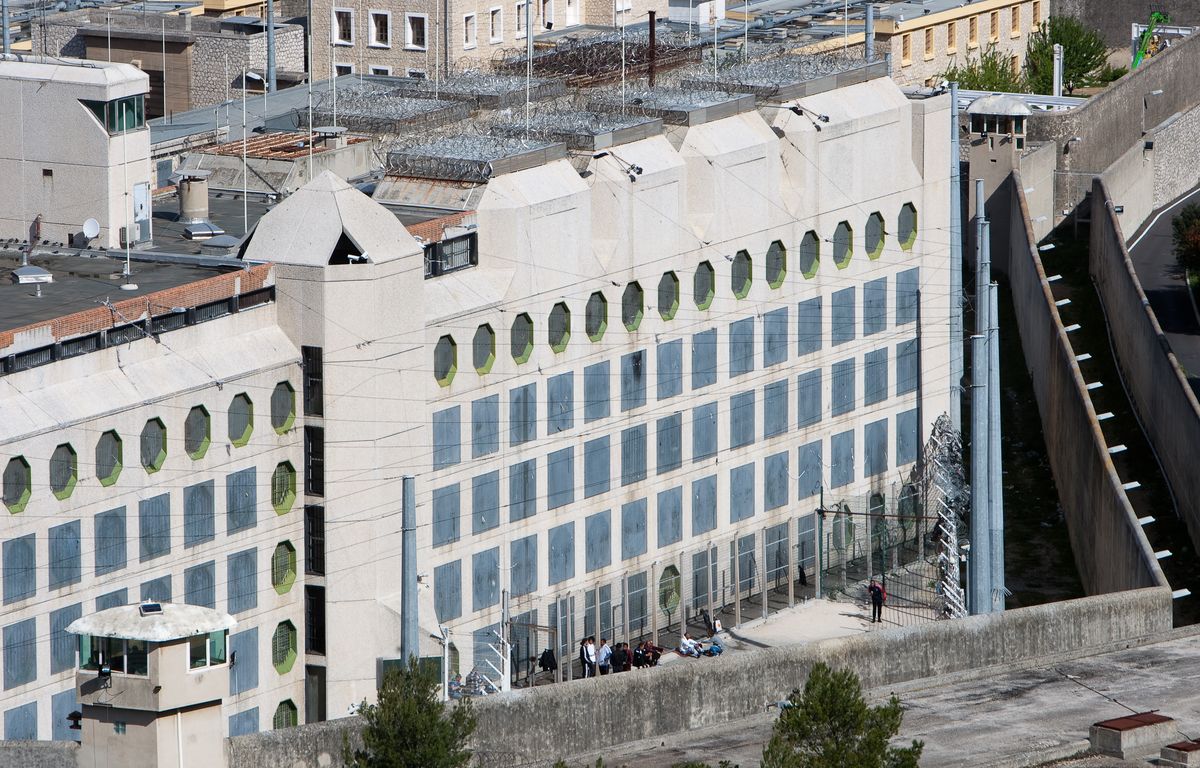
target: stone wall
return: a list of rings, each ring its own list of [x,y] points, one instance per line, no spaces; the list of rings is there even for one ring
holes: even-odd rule
[[[191,88],[193,107],[220,104],[228,98],[240,98],[242,94],[240,85],[243,66],[258,75],[265,76],[266,56],[266,34],[257,34],[250,36],[197,36],[193,47]],[[305,71],[304,28],[297,25],[282,25],[276,31],[276,71]]]
[[[1084,588],[1092,595],[1142,587],[1168,585],[1134,512],[1107,449],[1107,445],[1071,345],[1059,315],[1033,237],[1020,174],[1014,171],[1007,186],[1011,196],[1009,281],[1027,368],[1031,375],[1050,463],[1067,523],[1072,549]]]
[[[86,54],[86,40],[79,32],[78,25],[56,24],[52,20],[41,24],[36,20],[31,22],[31,36],[32,52],[37,55],[44,55],[77,58],[84,58]]]
[[[1154,142],[1152,153],[1154,160],[1153,187],[1153,208],[1158,208],[1173,200],[1200,183],[1200,141],[1196,141],[1200,133],[1200,106],[1186,112],[1174,115],[1159,125],[1150,130],[1146,138]],[[1121,220],[1124,231],[1133,233],[1138,225],[1130,226],[1127,218],[1123,216]]]
[[[1096,179],[1092,193],[1090,270],[1110,323],[1109,333],[1123,378],[1147,436],[1157,454],[1193,541],[1200,542],[1200,473],[1196,472],[1196,457],[1200,455],[1200,405],[1154,314],[1140,285],[1126,249],[1124,236],[1111,206],[1108,190],[1102,180]],[[1114,326],[1110,321],[1119,317],[1119,324]]]
[[[483,768],[543,765],[621,743],[732,722],[763,712],[765,704],[785,697],[793,688],[802,687],[808,672],[817,661],[855,670],[866,689],[882,689],[906,681],[962,672],[987,674],[988,667],[1075,657],[1150,640],[1171,628],[1171,590],[1159,587],[1093,597],[835,639],[791,647],[741,653],[694,664],[671,665],[649,672],[602,677],[499,695],[476,701],[476,764]],[[227,739],[228,768],[341,766],[342,739],[356,739],[362,721],[351,718],[326,723]]]
[[[77,759],[79,752],[79,745],[72,741],[0,741],[0,766],[15,768],[77,768]]]

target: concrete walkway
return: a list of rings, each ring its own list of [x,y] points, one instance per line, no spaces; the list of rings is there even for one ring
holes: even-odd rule
[[[1138,278],[1154,312],[1176,356],[1186,372],[1193,390],[1200,396],[1200,322],[1188,293],[1183,272],[1178,266],[1173,253],[1172,224],[1175,215],[1189,203],[1200,203],[1200,187],[1197,187],[1166,206],[1153,212],[1139,231],[1129,238],[1130,253]]]
[[[1134,711],[1158,710],[1179,721],[1181,731],[1191,738],[1200,733],[1200,628],[1173,631],[1171,640],[1062,662],[1000,670],[982,679],[957,676],[914,682],[895,689],[906,710],[900,738],[905,743],[914,738],[925,741],[922,767],[980,766],[993,768],[1043,765],[1075,756],[1085,749],[1090,724]],[[606,767],[666,768],[686,760],[702,760],[713,765],[724,758],[744,768],[757,768],[775,716],[774,710],[765,710],[763,715],[734,723],[647,742],[635,742],[607,752],[604,757]],[[1128,765],[1119,761],[1062,762],[1070,766]],[[572,761],[572,766],[594,765],[596,756]],[[890,691],[872,691],[872,698],[882,702]]]

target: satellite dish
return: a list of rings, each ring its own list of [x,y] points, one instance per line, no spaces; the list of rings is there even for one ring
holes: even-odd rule
[[[100,226],[98,221],[94,218],[88,218],[83,225],[83,233],[86,238],[92,239],[98,236],[100,232]]]

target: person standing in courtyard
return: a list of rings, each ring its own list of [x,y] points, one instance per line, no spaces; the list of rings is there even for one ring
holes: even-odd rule
[[[605,675],[609,674],[610,668],[610,661],[613,654],[612,648],[608,644],[606,638],[601,638],[597,653],[597,662],[600,674]]]
[[[882,622],[881,613],[883,605],[886,599],[886,593],[882,587],[875,579],[871,579],[868,591],[872,609],[872,614],[871,623]]]

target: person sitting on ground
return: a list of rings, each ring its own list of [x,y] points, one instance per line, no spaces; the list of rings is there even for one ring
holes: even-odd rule
[[[646,655],[649,661],[649,666],[657,666],[661,656],[664,653],[665,649],[655,645],[649,641],[644,641],[643,644],[646,650]]]
[[[702,648],[701,653],[706,656],[711,657],[720,656],[723,652],[723,647],[718,639],[714,636],[707,648]]]
[[[695,641],[685,632],[681,638],[679,647],[676,651],[681,655],[696,658],[700,658],[700,651],[699,644]]]

